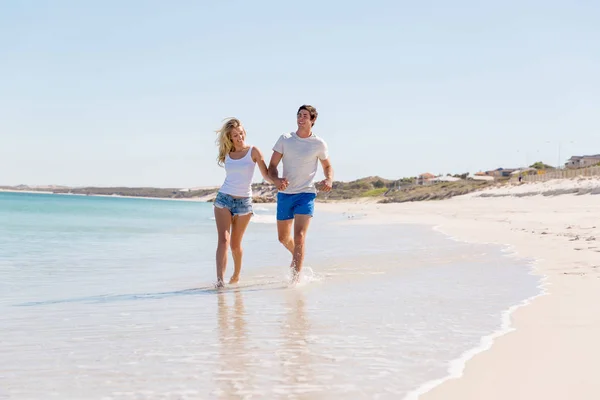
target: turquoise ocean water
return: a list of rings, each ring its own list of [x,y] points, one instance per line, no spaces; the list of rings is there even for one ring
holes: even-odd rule
[[[501,247],[456,242],[424,226],[402,225],[384,227],[352,224],[348,215],[318,212],[312,224],[307,242],[306,275],[299,287],[287,285],[289,256],[277,241],[273,205],[258,205],[244,240],[245,251],[241,285],[222,291],[214,290],[216,232],[210,203],[105,197],[15,193],[0,193],[0,359],[0,399],[182,399],[213,398],[225,399],[280,398],[317,399],[404,398],[428,382],[445,377],[463,355],[482,344],[482,338],[506,328],[506,310],[539,292],[539,280],[530,274],[528,261],[509,256]]]

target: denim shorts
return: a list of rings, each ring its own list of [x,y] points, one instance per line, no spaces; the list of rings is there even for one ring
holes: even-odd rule
[[[299,214],[302,215],[308,215],[312,217],[314,212],[314,202],[317,194],[312,193],[304,193],[292,194],[278,193],[277,198],[277,220],[286,220],[293,219],[295,215]]]
[[[218,192],[216,197],[214,201],[214,206],[218,208],[225,208],[229,210],[232,216],[238,215],[242,215],[253,214],[252,202],[252,198],[250,197],[237,198],[230,195],[224,193]]]

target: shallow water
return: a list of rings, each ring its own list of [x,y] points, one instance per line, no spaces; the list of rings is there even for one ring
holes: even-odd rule
[[[149,200],[0,193],[0,357],[4,362],[0,372],[0,394],[15,399],[61,398],[98,399],[296,398],[301,399],[363,398],[398,399],[427,382],[445,376],[450,362],[480,343],[481,338],[501,328],[502,312],[538,292],[538,279],[530,274],[527,261],[505,256],[499,247],[455,242],[427,227],[405,225],[381,227],[351,224],[345,215],[317,214],[309,233],[305,275],[297,287],[287,285],[288,253],[277,243],[272,208],[257,207],[257,215],[245,238],[245,261],[241,285],[218,291],[213,289],[215,233],[210,204]]]

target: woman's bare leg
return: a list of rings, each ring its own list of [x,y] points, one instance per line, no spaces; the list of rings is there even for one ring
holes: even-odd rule
[[[234,262],[234,272],[229,282],[231,284],[238,283],[242,265],[243,250],[242,247],[242,242],[243,236],[253,214],[248,214],[244,215],[235,216],[232,221],[231,241],[230,242],[231,249]]]
[[[224,287],[224,275],[227,264],[227,253],[230,241],[230,233],[232,221],[232,217],[230,211],[226,208],[222,208],[214,207],[214,212],[217,229],[218,239],[216,254],[217,287]]]

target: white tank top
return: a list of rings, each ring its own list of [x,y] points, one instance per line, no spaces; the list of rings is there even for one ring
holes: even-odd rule
[[[229,154],[226,155],[224,165],[226,173],[226,177],[224,182],[219,191],[222,193],[239,197],[252,197],[252,193],[251,184],[256,164],[252,159],[252,151],[253,147],[251,146],[244,157],[240,159],[231,159]]]

